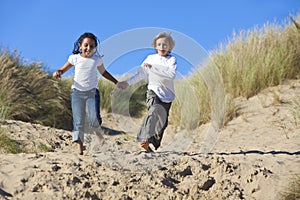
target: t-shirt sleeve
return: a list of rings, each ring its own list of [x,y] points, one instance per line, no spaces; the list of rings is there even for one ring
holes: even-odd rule
[[[97,60],[97,66],[96,64],[97,67],[102,65],[103,63],[102,57],[100,55]]]
[[[73,54],[68,57],[68,62],[74,66],[75,64],[75,56]]]
[[[168,61],[168,66],[157,65],[153,65],[151,69],[152,72],[161,76],[162,76],[166,78],[174,79],[176,75],[176,71],[177,65],[176,58],[172,56]]]
[[[152,63],[151,55],[150,57],[149,54],[143,62],[142,62],[141,66],[144,66],[145,63],[149,63],[148,64]]]
[[[101,73],[99,74],[103,74],[106,70],[104,66],[103,61],[101,57],[100,57],[96,60],[96,64],[98,71]]]

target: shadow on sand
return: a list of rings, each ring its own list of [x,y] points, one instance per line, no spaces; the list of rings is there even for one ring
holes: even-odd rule
[[[103,126],[101,127],[104,132],[105,135],[109,135],[112,136],[116,135],[127,134],[123,131],[121,131],[113,129]]]
[[[283,151],[274,151],[276,150],[270,151],[266,151],[254,150],[250,150],[248,151],[232,152],[227,152],[229,153],[223,152],[217,153],[213,153],[211,154],[226,155],[240,155],[257,154],[264,155],[268,154],[275,155],[283,154],[288,155],[300,155],[300,151],[293,152]]]
[[[5,191],[0,188],[0,195],[4,197],[13,197],[13,195]]]
[[[175,154],[181,156],[187,155],[188,156],[197,156],[214,155],[221,155],[225,156],[234,155],[246,155],[253,154],[266,155],[270,154],[271,155],[300,155],[300,151],[293,152],[283,151],[267,151],[253,150],[248,150],[250,151],[231,152],[213,152],[205,154],[205,153],[186,152],[166,151],[158,152],[161,154]]]
[[[180,154],[187,155],[192,155],[190,156],[199,155],[199,156],[202,155],[247,155],[251,154],[268,155],[266,154],[275,155],[300,155],[300,151],[291,152],[285,151],[274,151],[276,150],[271,151],[267,151],[253,150],[248,150],[250,151],[231,152],[213,152],[205,154],[201,153],[195,153],[183,152]]]

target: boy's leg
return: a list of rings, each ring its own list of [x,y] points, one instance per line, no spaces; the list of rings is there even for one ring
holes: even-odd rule
[[[145,149],[147,152],[149,144],[149,143],[153,144],[156,150],[160,145],[162,137],[163,131],[165,129],[167,118],[167,114],[166,110],[163,105],[161,105],[159,100],[155,93],[151,91],[147,91],[147,105],[148,111],[143,121],[139,132],[137,136],[137,141],[141,143],[141,147]]]
[[[162,119],[163,116],[165,116],[161,121],[161,122],[164,121],[166,122],[157,130],[156,131],[154,135],[149,141],[153,141],[153,144],[155,147],[156,150],[160,145],[163,137],[164,132],[168,125],[168,121],[170,106],[171,108],[171,103],[167,103],[161,102],[160,104],[163,108],[164,110],[163,115],[161,111],[160,114]],[[165,115],[166,113],[166,117]]]
[[[141,142],[141,147],[145,149],[147,153],[153,152],[154,151],[150,148],[149,143],[148,141],[145,141]]]
[[[143,121],[139,132],[137,136],[137,141],[141,143],[141,147],[148,151],[149,147],[149,143],[152,143],[156,150],[160,145],[160,141],[158,141],[155,137],[156,133],[160,131],[164,125],[165,123],[166,117],[166,113],[163,107],[164,106],[159,105],[160,100],[157,96],[152,90],[148,90],[146,95],[146,99],[147,107],[148,111]]]

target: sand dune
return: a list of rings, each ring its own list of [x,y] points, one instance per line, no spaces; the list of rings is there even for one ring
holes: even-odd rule
[[[98,145],[93,135],[87,133],[86,148],[83,156],[78,155],[76,145],[71,143],[71,132],[18,121],[6,120],[0,122],[2,128],[7,129],[10,136],[20,142],[24,149],[34,153],[8,154],[1,153],[0,166],[0,199],[20,199],[24,200],[41,199],[164,199],[248,199],[267,200],[279,199],[281,193],[287,189],[288,183],[300,173],[300,131],[299,120],[294,117],[291,107],[294,99],[300,95],[300,81],[290,81],[285,84],[264,90],[260,94],[249,99],[240,98],[236,99],[238,110],[238,117],[229,122],[219,133],[218,140],[210,153],[200,153],[201,145],[210,124],[206,124],[192,131],[174,131],[171,125],[167,128],[161,149],[154,153],[144,153],[134,139],[140,120],[129,119],[120,115],[105,114],[103,128],[105,133],[106,143],[102,146]],[[51,147],[52,152],[36,153],[40,143]]]

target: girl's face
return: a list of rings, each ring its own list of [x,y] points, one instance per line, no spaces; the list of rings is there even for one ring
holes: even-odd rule
[[[82,50],[81,56],[86,58],[90,57],[94,54],[96,45],[94,40],[89,38],[84,38],[81,43],[80,45],[80,49]]]
[[[155,47],[157,51],[160,56],[165,56],[169,54],[170,49],[170,45],[168,40],[166,39],[168,38],[160,38],[156,40],[156,45]]]

